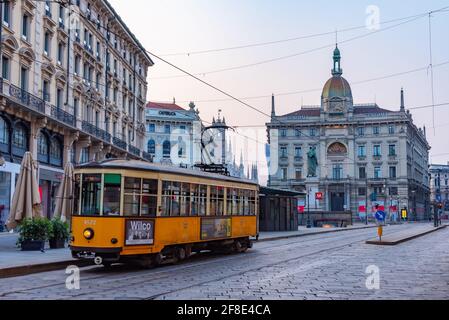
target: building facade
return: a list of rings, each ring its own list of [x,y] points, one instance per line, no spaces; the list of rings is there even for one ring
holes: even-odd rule
[[[1,219],[3,223],[9,214],[9,207],[22,157],[26,151],[30,151],[35,159],[39,161],[39,181],[45,215],[50,216],[53,210],[54,195],[58,187],[65,163],[70,161],[76,164],[89,161],[99,161],[106,158],[123,157],[138,159],[150,158],[142,150],[145,140],[145,127],[144,114],[146,98],[148,68],[154,64],[143,47],[106,0],[88,0],[66,1],[66,6],[53,1],[7,0],[2,2],[1,26],[0,103],[0,153],[5,162],[0,168],[0,197]]]
[[[274,96],[272,103],[272,120],[267,125],[269,134],[270,150],[270,170],[269,187],[302,190],[308,192],[309,198],[306,204],[311,210],[322,211],[352,211],[355,216],[365,217],[366,211],[370,214],[376,204],[384,207],[387,213],[397,216],[400,208],[408,208],[411,219],[426,219],[430,213],[430,192],[428,172],[428,163],[430,146],[426,139],[425,129],[419,129],[414,125],[412,115],[406,110],[403,89],[401,93],[401,107],[394,111],[384,109],[375,104],[354,105],[350,84],[342,77],[341,58],[339,47],[334,50],[334,65],[331,78],[326,82],[322,94],[320,106],[304,107],[295,112],[280,116],[276,115]],[[316,200],[316,193],[323,196],[323,200]]]
[[[449,214],[449,163],[446,165],[442,165],[434,164],[430,165],[429,169],[430,177],[431,199],[432,204],[436,204],[441,203],[443,204],[443,211],[447,214]]]
[[[152,156],[155,163],[164,163],[191,167],[200,162],[200,156],[201,152],[200,145],[201,120],[193,102],[189,106],[188,111],[175,103],[170,103],[148,102],[146,108],[146,152]]]

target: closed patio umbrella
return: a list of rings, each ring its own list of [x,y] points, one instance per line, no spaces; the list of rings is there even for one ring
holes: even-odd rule
[[[65,167],[63,179],[62,180],[57,193],[55,206],[54,217],[59,217],[64,222],[70,219],[73,207],[73,198],[74,172],[74,168],[72,164],[68,162]]]
[[[7,222],[7,226],[9,230],[16,228],[21,221],[27,218],[42,216],[41,197],[39,191],[39,187],[37,179],[37,166],[32,157],[31,152],[26,152],[23,158],[14,194],[9,217]]]

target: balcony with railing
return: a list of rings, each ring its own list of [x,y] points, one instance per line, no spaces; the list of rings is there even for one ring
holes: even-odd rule
[[[96,137],[97,138],[106,142],[109,143],[111,142],[111,134],[110,134],[104,130],[97,127],[98,126],[93,125],[86,121],[83,121],[82,124],[82,130]]]
[[[128,148],[129,152],[134,155],[139,157],[141,156],[140,153],[140,149],[131,145],[129,145]]]
[[[50,106],[49,106],[51,110],[51,116],[57,120],[74,127],[76,126],[76,120],[74,115],[67,112],[58,107],[52,105]]]
[[[0,93],[4,95],[9,97],[13,101],[19,103],[23,105],[29,109],[43,113],[45,113],[45,101],[42,99],[30,93],[23,89],[16,86],[3,81],[1,78],[0,89]]]
[[[113,144],[118,147],[124,150],[127,150],[127,143],[119,138],[118,137],[114,137],[113,140]]]

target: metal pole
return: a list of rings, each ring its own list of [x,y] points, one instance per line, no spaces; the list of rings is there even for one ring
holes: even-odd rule
[[[368,225],[368,180],[367,175],[365,179],[366,185],[366,196],[365,211],[366,215],[365,220],[365,224]]]
[[[311,190],[309,187],[309,191],[307,195],[308,209],[308,215],[307,224],[307,228],[311,228],[310,213],[310,194]]]
[[[3,11],[4,1],[2,0],[0,0],[0,78],[4,79],[3,78],[3,50],[2,52],[3,42],[2,36],[3,30]]]

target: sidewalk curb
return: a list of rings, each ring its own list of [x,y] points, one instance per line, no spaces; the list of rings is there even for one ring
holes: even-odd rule
[[[62,261],[47,263],[22,266],[11,267],[0,269],[0,279],[5,278],[15,277],[51,271],[60,270],[72,265],[80,267],[85,267],[93,264],[88,261],[66,260]]]
[[[270,238],[263,239],[259,239],[259,240],[255,242],[264,242],[281,240],[286,239],[287,239],[310,236],[324,234],[329,234],[339,232],[344,232],[360,230],[368,229],[372,228],[376,228],[378,226],[372,225],[374,226],[366,226],[357,228],[353,228],[341,229],[329,231],[320,231],[309,233],[302,234],[298,234],[286,236],[281,236]]]
[[[444,229],[448,226],[446,225],[442,225],[444,226],[437,227],[433,229],[407,237],[397,240],[398,241],[383,242],[376,240],[370,240],[366,241],[366,244],[382,246],[394,246],[405,242],[410,241],[423,236],[439,231]]]

